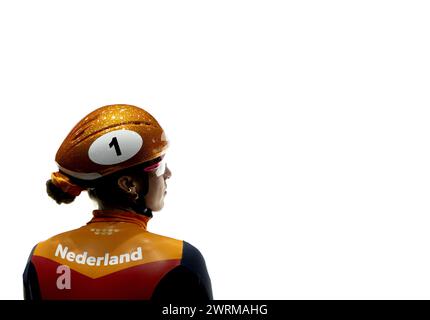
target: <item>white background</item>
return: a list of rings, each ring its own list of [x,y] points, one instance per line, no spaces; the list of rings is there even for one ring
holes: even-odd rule
[[[174,176],[169,180],[165,208],[150,221],[149,231],[186,240],[200,249],[206,259],[216,299],[430,299],[430,150],[430,40],[430,5],[424,1],[94,1],[1,1],[0,8],[1,205],[0,299],[22,299],[21,277],[30,251],[36,243],[53,235],[82,225],[90,219],[94,205],[85,193],[72,204],[59,206],[45,194],[45,182],[56,169],[54,156],[63,139],[77,122],[95,108],[112,103],[135,104],[150,111],[165,129],[171,144],[167,158]]]

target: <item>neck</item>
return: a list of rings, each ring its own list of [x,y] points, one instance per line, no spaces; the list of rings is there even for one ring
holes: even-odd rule
[[[152,217],[152,210],[148,208],[130,205],[120,205],[122,204],[113,205],[106,203],[102,202],[98,202],[98,210],[122,210],[135,213],[138,214],[148,216],[148,217]]]

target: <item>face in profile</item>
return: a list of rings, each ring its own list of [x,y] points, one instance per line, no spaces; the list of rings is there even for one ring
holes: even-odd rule
[[[164,198],[167,192],[167,181],[171,176],[171,172],[163,159],[162,161],[144,169],[145,172],[137,173],[132,176],[128,175],[123,176],[118,179],[118,186],[125,192],[129,194],[129,198],[134,202],[132,209],[143,212],[148,208],[152,211],[158,211],[162,209],[164,205]],[[148,183],[148,190],[146,193],[145,182],[143,179],[143,175],[147,175]]]
[[[163,160],[157,170],[148,172],[148,191],[145,197],[146,206],[153,211],[158,211],[162,209],[164,205],[164,198],[167,192],[167,185],[166,181],[171,177],[171,171]]]

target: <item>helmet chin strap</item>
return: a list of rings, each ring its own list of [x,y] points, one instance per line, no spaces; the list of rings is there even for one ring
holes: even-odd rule
[[[153,217],[152,210],[148,208],[146,204],[145,197],[147,194],[149,190],[149,186],[148,179],[145,179],[145,184],[144,188],[145,192],[141,194],[139,194],[139,197],[133,202],[132,209],[139,213],[149,217]]]
[[[148,208],[146,208],[144,213],[143,213],[144,215],[149,217],[153,217],[152,210]]]
[[[132,209],[135,211],[140,214],[142,214],[149,217],[152,217],[152,210],[146,206],[145,200],[143,198],[141,201],[137,200],[134,204],[133,202]]]

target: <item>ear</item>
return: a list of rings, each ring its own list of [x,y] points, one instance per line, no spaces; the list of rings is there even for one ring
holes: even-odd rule
[[[125,175],[120,177],[117,182],[119,187],[124,191],[128,193],[131,193],[130,189],[136,188],[136,185],[134,179],[130,176]]]

